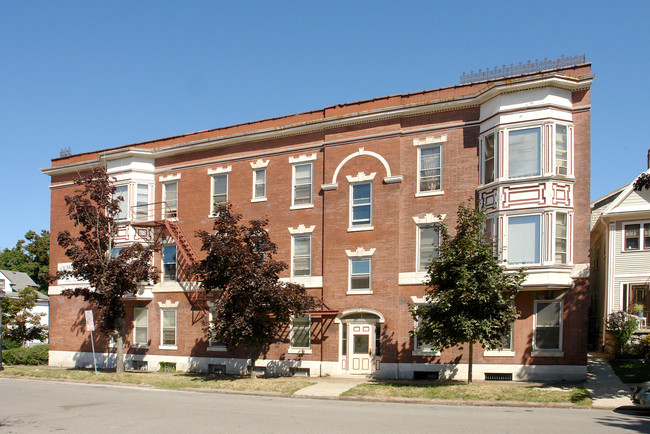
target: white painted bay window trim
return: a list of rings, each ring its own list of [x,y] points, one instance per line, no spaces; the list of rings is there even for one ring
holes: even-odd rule
[[[554,263],[557,265],[569,265],[569,257],[570,223],[569,213],[565,212],[556,212],[555,215],[554,238]]]
[[[564,357],[562,349],[563,341],[562,337],[563,333],[563,302],[560,300],[534,300],[534,304],[533,347],[531,356],[552,357]],[[558,346],[552,347],[542,343],[544,336],[553,332],[553,329],[557,329],[557,336]]]
[[[543,234],[542,229],[542,213],[534,214],[520,214],[507,216],[506,226],[507,230],[507,242],[505,244],[507,252],[506,256],[508,266],[519,266],[542,265],[542,259]]]
[[[571,154],[571,136],[572,128],[565,124],[555,123],[553,131],[555,139],[554,142],[554,161],[555,165],[554,169],[554,173],[559,176],[570,177],[572,174],[570,170],[571,166],[570,162],[572,157]]]
[[[118,185],[115,185],[115,191],[113,195],[113,199],[121,197],[123,200],[119,202],[120,209],[116,215],[115,220],[119,222],[123,221],[127,221],[129,218],[130,203],[129,198],[130,198],[129,191],[129,184],[122,184]]]
[[[528,126],[520,128],[507,130],[506,134],[507,140],[506,148],[507,150],[507,179],[518,179],[541,176],[543,170],[542,165],[543,133],[541,125],[539,126]]]
[[[480,180],[482,185],[486,185],[494,182],[497,178],[497,148],[498,150],[497,140],[498,134],[495,132],[491,132],[483,137],[481,141],[481,178]]]

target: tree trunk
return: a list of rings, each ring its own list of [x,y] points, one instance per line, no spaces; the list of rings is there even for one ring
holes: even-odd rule
[[[474,342],[470,340],[469,345],[469,351],[468,372],[468,384],[471,384],[472,382],[473,359],[473,346]]]
[[[255,363],[257,359],[259,354],[258,350],[255,349],[251,351],[250,358],[251,358],[250,377],[252,379],[256,379],[255,367]]]
[[[116,330],[115,338],[117,350],[116,373],[125,373],[124,360],[124,353],[123,334],[122,330]]]

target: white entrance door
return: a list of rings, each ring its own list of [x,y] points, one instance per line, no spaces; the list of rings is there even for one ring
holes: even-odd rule
[[[374,346],[373,325],[367,324],[357,324],[353,323],[349,325],[349,349],[348,353],[350,358],[348,370],[351,374],[370,374],[372,371],[372,363],[374,355]]]

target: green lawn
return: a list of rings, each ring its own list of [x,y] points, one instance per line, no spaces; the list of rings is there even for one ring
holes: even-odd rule
[[[528,385],[524,383],[518,384],[489,383],[457,384],[443,384],[403,382],[382,382],[380,383],[368,383],[362,384],[344,393],[343,396],[364,396],[384,398],[395,397],[428,399],[475,401],[518,401],[542,403],[570,403],[578,405],[590,405],[592,401],[588,393],[584,388],[574,387],[553,387]]]
[[[624,362],[613,360],[609,362],[610,364],[617,375],[624,383],[641,383],[646,381],[650,381],[650,363],[646,364],[642,362]]]
[[[176,389],[187,388],[225,390],[248,392],[269,392],[283,394],[292,394],[296,391],[313,384],[310,380],[295,378],[260,378],[253,380],[241,377],[230,377],[168,372],[129,372],[122,374],[99,371],[97,377],[92,370],[70,369],[39,366],[6,366],[4,371],[0,371],[0,376],[7,376],[50,379],[84,382],[111,383],[127,384],[149,386],[162,389]]]

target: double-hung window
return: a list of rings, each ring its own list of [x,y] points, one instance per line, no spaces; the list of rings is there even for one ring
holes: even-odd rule
[[[139,345],[148,345],[148,309],[136,307],[134,310],[134,316],[133,327],[134,331],[133,336],[133,340],[134,344]]]
[[[555,130],[556,138],[555,142],[556,142],[555,158],[556,174],[565,176],[568,175],[568,129],[566,125],[557,124]]]
[[[176,309],[161,309],[161,341],[162,345],[176,346],[176,335],[177,313]]]
[[[372,182],[365,182],[363,183],[359,183],[351,184],[351,208],[350,227],[355,228],[368,227],[372,226]]]
[[[295,316],[292,318],[290,343],[292,349],[310,349],[310,331],[311,327],[310,320],[310,316],[306,315],[299,316]]]
[[[120,209],[115,217],[116,220],[127,220],[128,218],[129,201],[128,192],[128,185],[120,185],[115,187],[115,191],[113,197],[115,199],[121,198],[119,205]]]
[[[261,200],[266,199],[266,168],[262,168],[260,169],[255,169],[253,172],[253,200]]]
[[[508,138],[508,175],[510,179],[541,175],[541,128],[531,128],[509,131]]]
[[[523,216],[512,216],[508,217],[508,229],[507,262],[512,265],[521,265],[540,264],[541,248],[541,215],[527,215]]]
[[[226,351],[228,346],[224,343],[219,341],[214,335],[212,327],[216,318],[216,313],[215,309],[211,309],[209,313],[209,325],[210,329],[209,336],[209,345],[208,349],[215,351]]]
[[[311,234],[292,235],[293,245],[292,272],[293,276],[311,276]]]
[[[350,279],[349,288],[350,292],[367,292],[371,290],[371,260],[370,256],[365,258],[356,258],[350,259]]]
[[[224,205],[228,203],[228,173],[221,173],[223,174],[212,175],[212,206],[211,213],[212,215],[216,214],[216,211],[219,206]]]
[[[439,232],[435,230],[432,225],[418,225],[418,246],[417,271],[426,271],[432,259],[438,257],[439,251],[438,252],[439,244]]]
[[[163,184],[163,198],[165,210],[165,218],[174,218],[178,216],[178,182],[167,182]]]
[[[164,280],[169,281],[176,281],[177,277],[177,256],[176,245],[167,245],[163,247],[162,251],[163,261],[163,266]]]
[[[418,187],[418,192],[422,193],[440,191],[442,188],[442,149],[441,145],[436,145],[432,146],[422,147],[418,148],[419,158],[419,170],[418,174],[419,178]]]
[[[483,184],[487,184],[493,182],[495,178],[495,134],[491,134],[484,137],[483,146]]]
[[[650,250],[650,223],[628,224],[624,225],[624,250],[628,251],[641,250]]]
[[[293,164],[293,206],[307,206],[312,204],[312,163],[306,163],[302,164]]]
[[[141,184],[137,183],[136,188],[135,219],[141,221],[148,219],[149,197],[149,184]]]
[[[567,264],[567,260],[568,232],[568,217],[567,213],[556,213],[555,238],[555,264]]]
[[[543,351],[561,350],[562,340],[562,302],[557,300],[536,300],[534,303],[534,320],[535,324],[534,333],[534,350]]]

